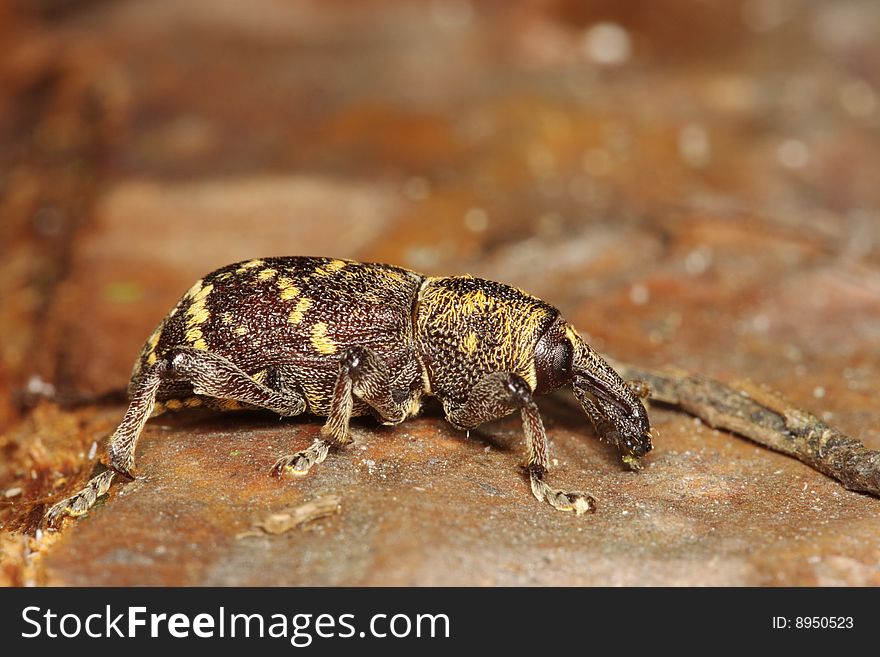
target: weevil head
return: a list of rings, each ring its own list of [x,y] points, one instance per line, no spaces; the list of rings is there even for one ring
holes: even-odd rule
[[[574,329],[560,318],[546,331],[537,344],[535,357],[537,385],[536,393],[547,392],[563,386],[571,386],[581,405],[593,421],[601,437],[617,446],[626,465],[634,470],[640,468],[639,460],[653,448],[651,427],[645,407],[627,383],[579,335]]]

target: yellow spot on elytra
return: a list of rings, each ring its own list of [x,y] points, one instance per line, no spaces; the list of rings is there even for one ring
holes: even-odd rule
[[[192,295],[193,301],[186,311],[187,317],[187,326],[192,327],[197,326],[205,322],[210,316],[210,312],[207,308],[207,298],[213,289],[213,285],[209,284],[201,288]]]
[[[320,353],[327,355],[335,354],[338,349],[338,345],[331,339],[327,335],[327,324],[320,322],[314,325],[312,329],[311,342],[312,346]]]
[[[225,312],[221,314],[221,320],[223,324],[227,325],[231,324],[234,320],[233,314],[229,312]]]
[[[244,263],[238,268],[236,269],[236,273],[240,274],[244,273],[249,269],[261,266],[265,264],[263,260],[256,259]]]
[[[306,312],[308,311],[312,304],[310,299],[303,297],[299,301],[294,309],[290,314],[288,319],[289,323],[295,325],[300,323],[304,318]]]
[[[294,280],[288,277],[280,277],[275,284],[280,288],[280,293],[279,295],[282,300],[289,300],[294,298],[299,295],[300,291],[294,283]]]
[[[193,297],[194,301],[202,301],[206,299],[213,289],[213,284],[208,284],[203,287],[195,293]]]
[[[476,350],[478,342],[476,333],[472,331],[467,334],[467,336],[461,341],[461,347],[464,352],[467,356],[471,356]]]
[[[255,373],[250,377],[259,383],[263,384],[267,377],[268,373],[268,369],[264,369]]]
[[[202,324],[210,317],[210,313],[205,304],[206,304],[205,299],[192,304],[187,310],[188,317],[187,322],[187,326],[194,326]]]
[[[316,268],[311,274],[314,276],[326,277],[344,268],[348,263],[342,260],[337,259]]]
[[[202,331],[197,328],[191,328],[186,332],[185,337],[186,340],[191,343],[194,348],[199,350],[206,351],[208,350],[208,346],[203,337]]]
[[[153,365],[157,360],[155,352],[156,347],[160,339],[162,331],[162,325],[161,325],[155,329],[148,339],[147,343],[146,364],[149,366]]]
[[[274,278],[277,274],[277,270],[270,268],[266,268],[268,269],[261,270],[258,274],[257,278],[262,281],[266,281]]]
[[[155,349],[159,341],[162,331],[162,327],[160,326],[155,329],[148,339],[148,345],[150,350]]]
[[[342,260],[336,259],[324,266],[325,270],[332,273],[341,270],[348,264]]]
[[[203,281],[204,280],[200,279],[193,284],[193,285],[188,291],[185,296],[189,298],[193,297],[202,289]]]
[[[235,328],[234,331],[235,334],[241,336],[246,334],[249,330],[247,326],[242,325]]]

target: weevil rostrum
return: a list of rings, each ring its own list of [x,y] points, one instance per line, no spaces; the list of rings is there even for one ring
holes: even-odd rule
[[[265,408],[287,418],[307,412],[326,419],[319,438],[304,450],[279,458],[271,471],[277,475],[303,475],[326,458],[330,449],[350,444],[349,418],[370,414],[382,423],[392,425],[418,414],[426,396],[438,398],[450,423],[465,430],[520,410],[527,445],[528,471],[533,496],[559,510],[580,514],[595,509],[595,499],[587,493],[556,490],[544,481],[549,464],[546,434],[533,397],[568,385],[601,436],[617,446],[625,463],[634,469],[652,447],[650,422],[640,398],[648,394],[643,384],[624,381],[550,305],[511,286],[470,276],[432,277],[395,266],[319,257],[270,257],[227,265],[196,282],[150,335],[135,364],[129,386],[130,405],[108,444],[106,470],[92,478],[84,489],[51,507],[46,518],[54,526],[65,516],[82,516],[119,476],[131,478],[137,441],[150,415],[185,407],[204,406],[218,409]]]

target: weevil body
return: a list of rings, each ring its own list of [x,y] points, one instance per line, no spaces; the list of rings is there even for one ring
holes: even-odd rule
[[[591,495],[552,489],[544,480],[548,465],[546,436],[533,396],[569,386],[601,435],[618,446],[625,462],[633,468],[652,447],[648,417],[637,393],[642,387],[623,381],[562,317],[556,308],[515,288],[470,276],[430,277],[395,266],[316,257],[274,257],[247,261],[221,268],[195,283],[148,338],[134,367],[129,388],[130,406],[108,445],[108,470],[94,477],[83,490],[51,507],[48,521],[84,514],[118,474],[131,477],[137,440],[149,416],[165,410],[204,405],[220,409],[265,408],[287,417],[306,412],[327,418],[319,439],[306,449],[277,459],[273,473],[303,475],[326,458],[329,449],[350,443],[349,421],[352,416],[370,414],[384,424],[396,424],[419,412],[425,396],[438,397],[451,424],[466,429],[520,410],[528,450],[528,469],[533,495],[557,509],[581,513],[595,509]]]

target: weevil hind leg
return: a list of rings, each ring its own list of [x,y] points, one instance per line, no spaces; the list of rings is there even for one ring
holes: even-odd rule
[[[133,455],[138,438],[155,405],[156,394],[163,379],[167,376],[168,362],[160,361],[147,370],[133,389],[131,401],[122,421],[113,434],[108,444],[107,453],[110,468],[92,478],[83,489],[53,505],[44,518],[50,527],[58,527],[65,516],[76,517],[83,515],[91,508],[100,496],[106,494],[117,472],[131,477],[130,471],[134,463]]]
[[[169,354],[169,358],[174,377],[192,384],[194,394],[209,396],[217,399],[233,401],[272,411],[283,417],[297,416],[305,411],[306,406],[304,396],[288,385],[279,385],[276,389],[259,382],[223,356],[189,347],[178,347]]]
[[[284,417],[295,416],[305,411],[305,402],[303,397],[292,390],[275,390],[257,381],[223,356],[187,347],[178,347],[168,352],[164,359],[156,363],[134,392],[131,404],[122,422],[111,439],[108,449],[110,467],[120,473],[131,477],[136,443],[147,419],[152,411],[159,385],[164,378],[190,384],[195,394],[242,403],[272,411]]]
[[[290,474],[300,476],[307,474],[311,468],[325,460],[331,447],[343,447],[351,442],[349,426],[356,396],[375,410],[380,420],[385,423],[394,424],[401,422],[406,416],[410,403],[409,399],[397,402],[392,394],[391,375],[386,363],[367,348],[355,346],[347,349],[341,357],[338,375],[333,390],[330,410],[325,424],[321,430],[322,437],[315,440],[311,446],[294,454],[283,456],[275,462],[271,472],[276,475]]]
[[[529,475],[532,492],[537,499],[548,503],[557,510],[573,512],[578,515],[595,510],[596,502],[590,494],[579,492],[568,492],[552,488],[543,480],[549,466],[548,449],[545,430],[530,388],[523,378],[515,374],[504,372],[495,372],[487,375],[477,382],[463,405],[446,404],[447,419],[455,425],[465,429],[474,428],[481,424],[504,416],[519,409],[522,416],[527,445]]]
[[[134,455],[139,437],[156,404],[156,395],[164,381],[191,384],[195,394],[235,401],[271,410],[283,416],[297,415],[305,410],[305,400],[293,390],[274,390],[258,382],[224,357],[188,347],[180,347],[170,351],[141,375],[131,390],[131,402],[120,424],[111,437],[107,449],[109,470],[92,478],[82,490],[54,505],[47,514],[46,519],[51,526],[57,526],[65,515],[73,517],[84,515],[101,495],[107,492],[117,473],[133,479]]]

